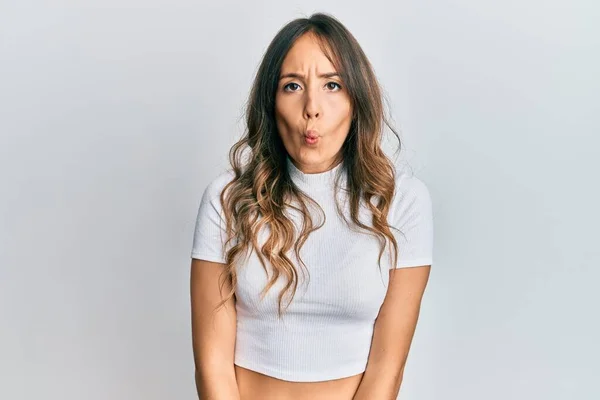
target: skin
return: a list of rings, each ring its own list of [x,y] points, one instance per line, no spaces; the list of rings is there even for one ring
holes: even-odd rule
[[[316,173],[328,170],[340,162],[340,150],[348,134],[352,120],[352,111],[351,100],[343,82],[339,76],[327,76],[331,73],[336,73],[336,69],[322,51],[314,35],[308,32],[298,39],[284,58],[275,100],[275,117],[279,134],[287,151],[296,167],[306,173]],[[308,129],[318,130],[319,140],[316,145],[310,146],[305,143],[304,135]]]
[[[321,49],[313,34],[307,33],[297,40],[284,59],[277,91],[275,109],[278,132],[289,155],[296,167],[305,173],[317,173],[329,170],[341,161],[340,152],[343,144],[348,134],[352,118],[351,100],[339,76],[328,76],[336,71]],[[362,374],[335,380],[316,382],[292,382],[278,379],[234,365],[241,400],[351,400],[356,392],[362,378]],[[304,136],[308,128],[318,130],[319,142],[312,146],[306,144]]]

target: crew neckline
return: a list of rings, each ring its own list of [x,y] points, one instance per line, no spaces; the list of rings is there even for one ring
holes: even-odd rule
[[[289,155],[286,155],[286,162],[291,179],[295,184],[303,189],[317,190],[327,188],[332,188],[335,183],[335,179],[338,171],[342,169],[343,161],[339,163],[331,169],[323,172],[315,173],[305,173],[298,169],[292,161]]]

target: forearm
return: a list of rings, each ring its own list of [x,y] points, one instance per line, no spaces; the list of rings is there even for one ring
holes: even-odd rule
[[[240,400],[240,396],[234,371],[232,367],[231,371],[224,371],[220,372],[196,370],[195,373],[195,379],[197,391],[200,400]]]
[[[353,400],[396,400],[399,392],[403,377],[403,369],[398,374],[392,374],[381,371],[377,373],[373,370],[369,371],[367,370],[361,382],[357,391],[353,397]]]

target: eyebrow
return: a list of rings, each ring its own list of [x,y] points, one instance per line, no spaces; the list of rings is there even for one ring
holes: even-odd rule
[[[295,73],[287,73],[280,76],[279,80],[286,78],[292,78],[305,79],[305,76],[301,74]],[[328,78],[336,76],[339,77],[339,74],[336,72],[327,72],[329,73],[324,73],[317,76],[320,78]]]

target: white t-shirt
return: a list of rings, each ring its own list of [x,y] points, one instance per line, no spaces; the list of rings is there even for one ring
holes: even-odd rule
[[[238,268],[238,281],[236,289],[237,327],[234,364],[282,380],[304,382],[323,381],[351,376],[365,371],[373,333],[374,323],[386,294],[391,265],[388,251],[394,248],[388,243],[381,259],[381,272],[377,263],[380,245],[379,239],[363,230],[349,227],[337,213],[334,198],[334,182],[337,172],[342,173],[342,188],[346,177],[343,173],[341,163],[329,171],[315,174],[304,174],[287,158],[287,165],[290,176],[296,185],[316,201],[326,214],[325,224],[310,235],[299,253],[308,270],[308,277],[299,264],[295,264],[299,282],[292,302],[280,321],[277,317],[279,293],[287,282],[283,275],[260,302],[260,293],[269,280],[254,250]],[[401,231],[392,230],[400,248],[396,268],[432,265],[433,232],[432,205],[429,192],[424,183],[406,170],[396,167],[395,192],[387,222]],[[191,257],[225,264],[224,231],[225,223],[218,196],[233,176],[233,171],[226,171],[211,181],[204,192],[197,216]],[[361,205],[359,220],[372,227],[368,209]],[[301,223],[300,215],[292,210],[286,213],[299,229]],[[342,206],[347,206],[345,192],[340,189],[338,196]],[[314,225],[320,225],[322,214],[312,212]],[[259,233],[258,241],[261,245],[268,235],[268,229]],[[293,250],[287,255],[297,263]],[[351,221],[346,207],[347,220]]]

